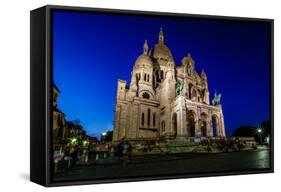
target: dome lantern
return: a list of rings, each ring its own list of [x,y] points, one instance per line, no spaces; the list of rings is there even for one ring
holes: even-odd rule
[[[146,39],[143,46],[143,54],[146,55],[148,54],[148,48],[149,50],[148,44]]]
[[[164,44],[164,36],[163,31],[161,26],[159,34],[159,43]]]

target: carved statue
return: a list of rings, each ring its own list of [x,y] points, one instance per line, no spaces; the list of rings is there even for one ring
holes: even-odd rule
[[[214,106],[219,105],[220,105],[220,101],[221,101],[222,94],[217,94],[217,92],[215,92],[214,97],[212,101],[212,103]]]
[[[176,94],[177,96],[182,94],[183,86],[184,82],[183,84],[183,81],[178,80],[176,84]]]

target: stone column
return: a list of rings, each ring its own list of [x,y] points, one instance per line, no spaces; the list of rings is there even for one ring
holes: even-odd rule
[[[211,136],[213,136],[212,125],[212,121],[209,117],[207,120],[207,136],[213,137]]]
[[[218,106],[219,108],[220,113],[218,117],[219,131],[219,136],[224,136],[225,138],[225,130],[224,121],[222,107],[221,105]]]
[[[216,134],[217,136],[221,136],[221,125],[219,117],[218,118],[217,120],[216,118]]]
[[[197,117],[196,116],[195,123],[195,136],[201,136],[200,122],[199,118]]]
[[[186,109],[184,108],[182,108],[181,117],[181,132],[180,130],[181,136],[187,136],[188,135],[186,125],[187,124],[186,119]]]
[[[221,136],[225,136],[224,131],[224,123],[222,121],[221,116],[217,117],[219,118],[218,121],[218,128],[219,134],[217,135]]]
[[[210,104],[210,100],[209,97],[210,99],[209,95],[209,91],[207,91],[205,96],[206,98],[205,102],[209,105]]]
[[[225,133],[224,119],[223,115],[221,115],[221,116],[221,121],[220,119],[221,125],[221,130],[222,136],[226,137],[224,136],[226,136]]]
[[[181,136],[180,137],[188,135],[187,134],[185,129],[186,123],[186,116],[185,101],[184,96],[178,96],[178,106],[177,104],[178,108],[178,112],[177,115],[178,119],[177,128],[177,136]]]

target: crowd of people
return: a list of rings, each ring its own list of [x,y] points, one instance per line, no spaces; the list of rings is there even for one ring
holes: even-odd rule
[[[226,152],[231,151],[240,151],[244,149],[247,145],[246,141],[238,138],[231,138],[221,137],[217,139],[206,138],[206,139],[201,141],[201,144],[207,146],[207,150],[208,152],[212,151],[212,148],[217,148],[218,150]],[[255,143],[254,145],[253,143],[252,148],[255,149],[256,147]]]

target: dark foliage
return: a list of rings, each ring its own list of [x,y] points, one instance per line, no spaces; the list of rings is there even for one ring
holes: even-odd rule
[[[242,126],[238,127],[238,128],[234,130],[233,136],[238,137],[252,137],[254,136],[256,131],[256,127],[252,126]]]
[[[256,127],[252,126],[246,126],[248,125],[241,126],[234,130],[233,135],[235,137],[255,137],[255,140],[259,143],[264,143],[266,137],[270,136],[271,125],[270,121],[262,121],[259,126]],[[262,132],[258,132],[258,129],[262,130],[260,131]]]

